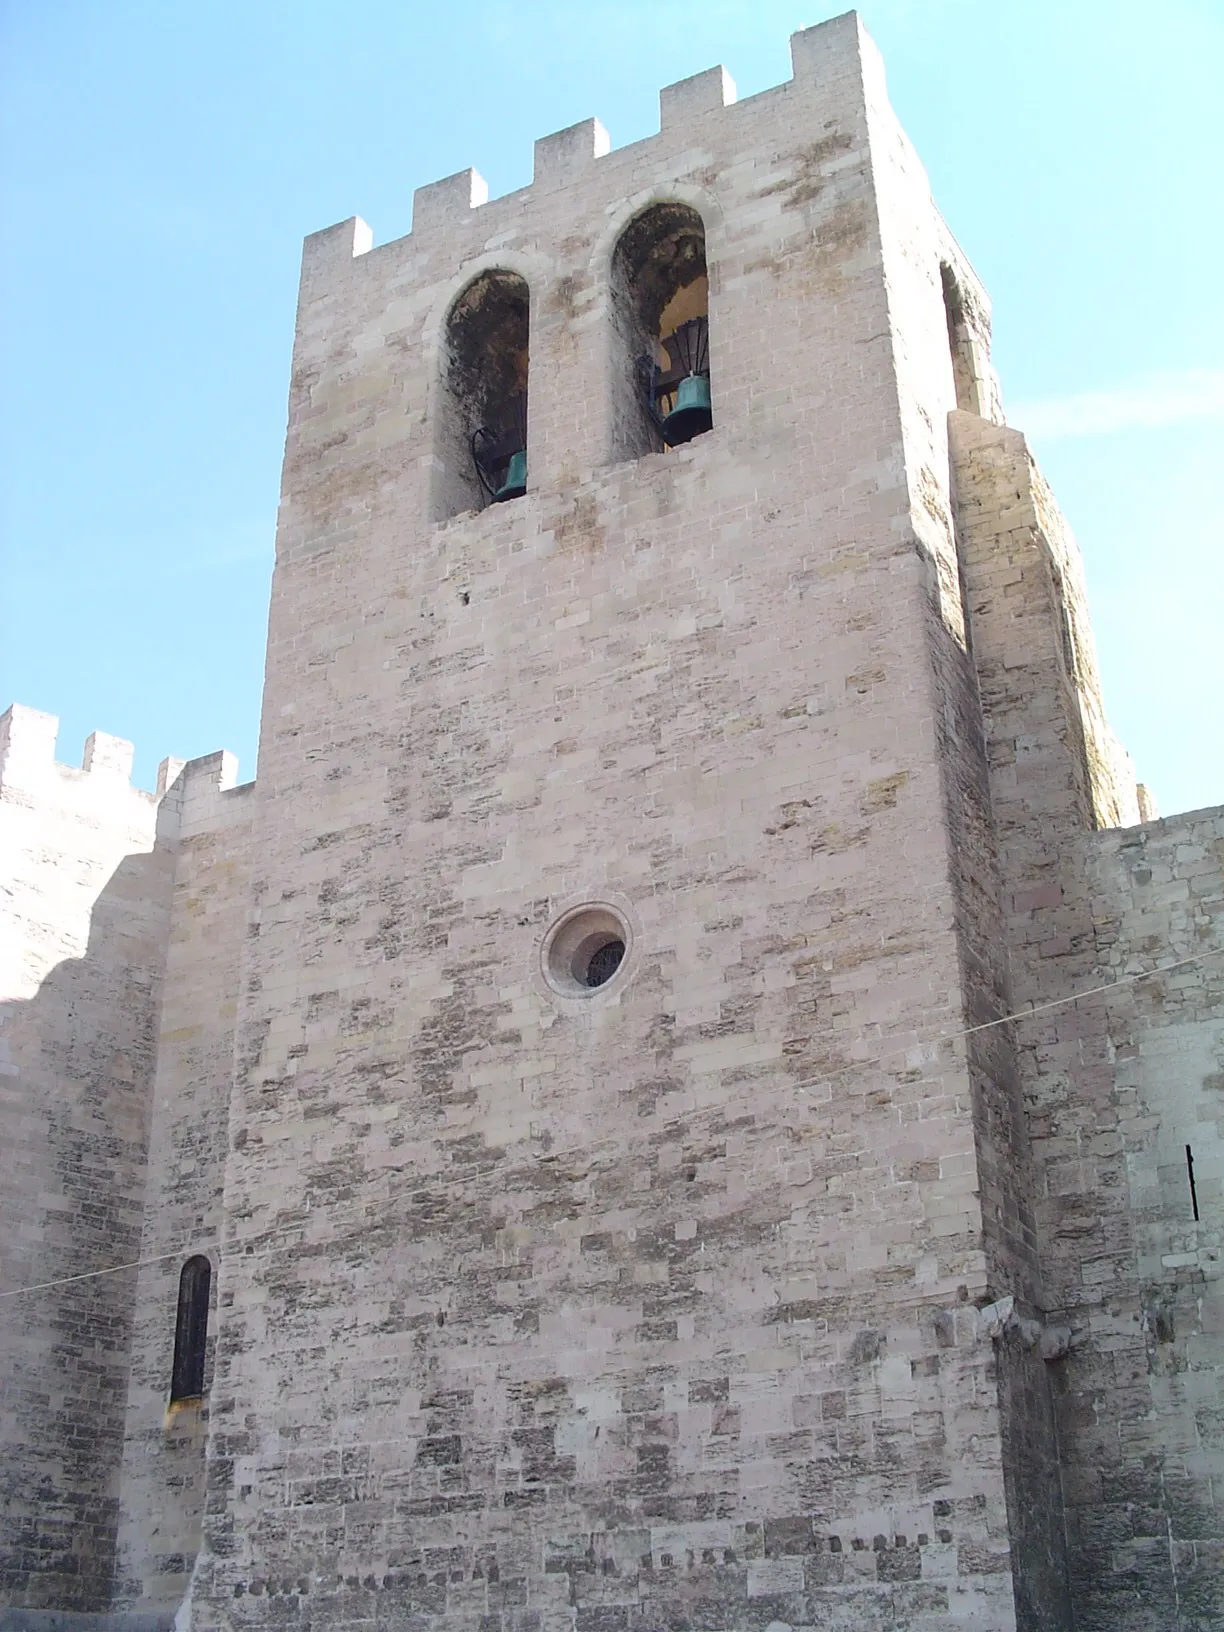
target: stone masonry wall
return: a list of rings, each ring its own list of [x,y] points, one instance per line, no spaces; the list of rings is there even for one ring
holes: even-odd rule
[[[234,787],[236,762],[226,753],[188,763],[171,792],[179,811],[179,839],[152,1105],[147,1188],[140,1256],[145,1262],[135,1286],[131,1369],[125,1422],[115,1601],[126,1613],[174,1612],[184,1597],[200,1543],[204,1496],[204,1454],[212,1365],[206,1365],[204,1401],[168,1405],[179,1277],[185,1258],[203,1252],[213,1265],[210,1343],[215,1340],[222,1197],[233,1070],[234,1028],[249,907],[249,835],[254,783]]]
[[[986,297],[933,207],[925,175],[889,107],[880,61],[852,15],[794,36],[794,80],[739,105],[722,68],[662,91],[660,135],[613,153],[595,120],[539,141],[533,186],[490,204],[474,171],[417,190],[410,236],[379,248],[356,220],[307,240],[295,347],[258,783],[236,789],[231,756],[163,764],[156,795],[130,788],[131,745],[92,736],[80,771],[54,763],[55,720],[18,707],[0,720],[0,840],[14,859],[0,959],[0,1087],[14,1156],[0,1199],[0,1294],[136,1260],[143,1266],[0,1299],[0,1607],[13,1626],[167,1626],[187,1593],[193,1632],[412,1625],[421,1632],[778,1632],[779,1627],[1204,1632],[1223,1622],[1224,810],[1141,824],[1132,766],[1105,723],[1079,553],[1019,433],[1002,425]],[[650,203],[696,209],[705,224],[715,429],[689,446],[620,463],[628,372],[610,277],[618,235]],[[511,504],[460,514],[463,413],[446,396],[445,318],[473,276],[499,267],[530,287],[529,493]],[[559,990],[546,971],[549,926],[584,903],[621,916],[625,963],[599,991]],[[198,1251],[214,1268],[204,1400],[167,1406],[179,1270]]]
[[[989,358],[989,301],[935,208],[924,169],[888,104],[880,61],[872,55],[867,80],[879,218],[912,514],[928,570],[930,663],[945,802],[947,879],[955,906],[964,1026],[991,1028],[970,1033],[962,1046],[971,1084],[978,1186],[990,1298],[1014,1297],[1019,1318],[1031,1319],[1043,1301],[1032,1196],[1035,1181],[1013,1032],[995,1023],[1012,1009],[1000,876],[981,701],[964,599],[963,565],[953,517],[948,419],[963,391],[984,411],[1001,420],[998,389]],[[1024,1625],[1061,1627],[1069,1614],[1053,1411],[1043,1365],[1031,1348],[1002,1340],[997,1351],[997,1381],[1003,1408],[1003,1446],[1017,1608]],[[948,300],[949,280],[964,334],[953,334]]]
[[[1213,1408],[1204,1403],[1218,1386],[1217,1298],[1201,1260],[1178,1262],[1189,1192],[1184,1146],[1201,1141],[1210,1189],[1216,1032],[1204,1023],[1220,1000],[1217,965],[1208,965],[1037,1014],[1016,1024],[1016,1035],[1037,1173],[1035,1200],[1047,1326],[1068,1336],[1050,1350],[1068,1536],[1069,1575],[1076,1629],[1128,1632],[1205,1628],[1218,1623],[1218,1529],[1210,1480],[1219,1455]],[[1218,813],[1093,832],[1137,817],[1131,772],[1104,724],[1078,553],[1018,435],[961,412],[951,417],[956,492],[974,653],[981,682],[1012,987],[1017,1008],[1069,998],[1115,977],[1218,946]]]
[[[172,876],[172,833],[158,798],[130,786],[131,744],[98,733],[90,738],[79,771],[54,762],[56,719],[16,706],[0,720],[0,849],[6,861],[0,1014],[0,1093],[4,1111],[5,1171],[0,1193],[0,1293],[132,1261],[138,1256],[149,1099]],[[107,1604],[113,1555],[134,1275],[126,1272],[0,1299],[0,1493],[3,1503],[0,1605],[95,1610]],[[176,766],[162,765],[159,795]]]
[[[534,187],[474,210],[470,173],[417,192],[411,237],[374,250],[359,223],[308,240],[299,314],[253,838],[255,912],[239,1026],[203,1554],[192,1591],[194,1627],[357,1626],[410,1616],[423,1627],[596,1632],[685,1625],[1015,1626],[995,1350],[973,1307],[990,1299],[970,1077],[962,1054],[937,1044],[967,1012],[949,850],[937,666],[959,593],[948,527],[914,504],[917,407],[899,396],[879,206],[872,176],[862,35],[850,17],[795,37],[795,81],[731,107],[720,70],[663,92],[661,136],[606,156],[593,123],[540,142]],[[707,225],[715,431],[684,449],[611,466],[609,261],[622,226],[660,196],[692,204]],[[512,504],[434,524],[439,339],[448,305],[489,265],[520,272],[532,289],[529,494]],[[605,900],[624,913],[631,945],[621,975],[592,997],[556,999],[539,974],[542,935],[560,910]]]
[[[1224,1225],[1224,810],[1214,809],[1082,838],[1078,860],[1089,882],[1096,978],[1119,980],[1184,959],[1196,960],[1159,977],[1120,985],[1097,1003],[1113,1068],[1113,1092],[1101,1107],[1090,1138],[1056,1122],[1049,1129],[1045,1189],[1066,1220],[1057,1249],[1068,1267],[1060,1318],[1073,1332],[1071,1353],[1059,1372],[1060,1429],[1067,1472],[1068,1531],[1079,1627],[1207,1632],[1224,1622],[1224,1297],[1221,1284]],[[1094,1206],[1109,1233],[1087,1251],[1079,1216]]]

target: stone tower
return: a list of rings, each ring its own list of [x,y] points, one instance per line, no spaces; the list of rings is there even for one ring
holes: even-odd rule
[[[595,120],[537,142],[533,185],[492,203],[470,170],[416,192],[411,235],[377,248],[355,219],[306,240],[294,356],[257,783],[240,790],[222,756],[171,770],[154,860],[166,857],[158,1044],[148,1064],[141,1267],[116,1281],[128,1358],[121,1450],[77,1481],[107,1485],[95,1586],[74,1595],[36,1563],[11,1572],[14,1628],[65,1606],[143,1628],[181,1612],[196,1632],[407,1625],[436,1632],[765,1632],[765,1628],[1206,1629],[1222,1613],[1218,1509],[1224,812],[1143,824],[1133,774],[1103,721],[1077,549],[998,401],[985,294],[938,216],[855,15],[795,35],[793,80],[739,104],[721,68],[663,90],[660,134],[613,153]],[[671,447],[658,429],[687,370],[707,381],[711,428]],[[1073,994],[1140,974],[1091,1002]]]

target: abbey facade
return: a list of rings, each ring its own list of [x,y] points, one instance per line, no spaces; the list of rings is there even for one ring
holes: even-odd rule
[[[613,153],[593,120],[537,142],[533,185],[490,203],[472,171],[417,190],[410,235],[378,247],[356,219],[305,241],[256,782],[239,785],[230,756],[164,764],[155,795],[131,787],[129,745],[96,735],[79,770],[55,762],[55,719],[19,706],[6,715],[0,805],[6,871],[0,1217],[0,1627],[56,1631],[331,1632],[834,1632],[1205,1632],[1224,1623],[1224,1145],[1224,809],[1156,820],[1104,718],[1078,551],[1018,430],[1006,426],[989,357],[989,307],[888,104],[878,57],[852,14],[794,36],[792,81],[739,103],[721,68],[663,90],[660,134]]]

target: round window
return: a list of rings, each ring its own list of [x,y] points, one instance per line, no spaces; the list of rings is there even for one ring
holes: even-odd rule
[[[564,914],[548,931],[542,949],[542,968],[547,982],[556,991],[568,996],[589,995],[612,982],[623,966],[630,940],[630,928],[618,912],[606,904],[580,906]]]

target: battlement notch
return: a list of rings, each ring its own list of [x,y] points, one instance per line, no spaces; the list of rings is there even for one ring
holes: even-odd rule
[[[857,12],[851,11],[791,35],[792,79],[757,94],[752,100],[782,95],[797,85],[807,90],[845,75],[849,64],[861,75],[865,38]],[[535,141],[532,188],[553,192],[580,179],[595,163],[613,152],[608,132],[594,116]],[[659,132],[632,145],[636,147],[684,133],[686,125],[737,104],[737,86],[725,67],[718,65],[661,88]],[[422,235],[454,228],[490,202],[488,184],[476,169],[470,167],[414,189],[410,237],[419,240]],[[358,216],[306,237],[302,271],[331,275],[372,248],[372,231]]]

